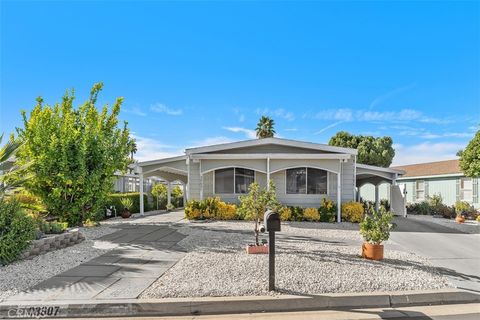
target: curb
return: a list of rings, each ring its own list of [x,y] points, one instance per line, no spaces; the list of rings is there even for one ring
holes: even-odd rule
[[[331,294],[308,296],[296,296],[290,295],[268,296],[223,297],[148,299],[140,300],[136,299],[120,300],[69,300],[38,302],[34,303],[21,301],[15,305],[8,301],[0,303],[0,319],[21,318],[95,317],[120,316],[187,316],[191,315],[224,314],[301,311],[309,311],[327,309],[370,308],[391,308],[421,305],[455,304],[464,303],[480,303],[480,294],[468,291],[453,289],[442,289],[444,290],[412,291],[350,294]]]

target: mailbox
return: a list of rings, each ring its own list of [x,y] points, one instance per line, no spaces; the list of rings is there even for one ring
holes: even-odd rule
[[[264,215],[264,223],[266,231],[271,232],[276,232],[281,231],[281,227],[280,218],[279,214],[273,211],[269,210],[267,210]]]

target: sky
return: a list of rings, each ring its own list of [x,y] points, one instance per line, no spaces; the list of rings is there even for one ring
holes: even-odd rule
[[[179,155],[187,147],[242,140],[254,138],[254,129],[260,116],[267,115],[275,119],[277,137],[327,144],[330,137],[341,130],[356,134],[393,137],[396,153],[394,165],[456,158],[455,153],[466,146],[480,125],[480,1],[327,2],[219,1],[215,2],[95,1],[2,1],[0,8],[0,131],[9,134],[22,125],[20,110],[32,110],[38,95],[48,104],[56,104],[67,90],[74,88],[79,106],[85,101],[93,84],[102,81],[105,85],[97,104],[113,103],[116,97],[125,97],[120,119],[127,121],[132,134],[137,140],[139,161]]]

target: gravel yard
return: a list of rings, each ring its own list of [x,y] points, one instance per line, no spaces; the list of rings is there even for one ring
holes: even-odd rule
[[[277,235],[276,285],[280,293],[291,294],[315,294],[339,292],[351,292],[434,289],[450,286],[446,278],[442,276],[421,257],[401,251],[390,250],[387,241],[384,261],[368,261],[360,257],[360,247],[362,239],[358,232],[358,225],[346,223],[338,224],[296,222],[282,225],[282,232]],[[260,295],[270,294],[266,289],[268,276],[268,255],[247,255],[244,251],[244,247],[253,241],[253,223],[241,222],[181,222],[179,232],[189,235],[178,244],[190,251],[185,257],[142,293],[141,298],[224,296]]]
[[[61,273],[82,263],[98,256],[114,248],[111,244],[96,239],[119,230],[118,229],[102,226],[93,228],[80,228],[81,233],[85,234],[86,240],[76,245],[40,255],[28,260],[21,260],[5,266],[0,266],[0,302],[7,297],[18,293],[57,274]]]

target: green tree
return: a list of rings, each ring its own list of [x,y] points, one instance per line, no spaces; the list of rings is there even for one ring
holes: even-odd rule
[[[44,104],[42,98],[37,98],[37,104],[27,117],[26,111],[22,111],[24,128],[18,129],[19,136],[23,141],[23,145],[17,155],[20,164],[32,162],[28,170],[36,174],[24,185],[27,189],[40,198],[49,212],[72,225],[80,225],[88,218],[94,221],[103,210],[107,196],[112,189],[116,171],[124,172],[131,161],[129,157],[131,142],[126,121],[121,129],[118,125],[118,117],[123,98],[118,98],[109,112],[109,106],[105,105],[99,112],[95,106],[99,92],[103,88],[103,83],[97,83],[92,88],[89,99],[82,105],[76,109],[73,104],[75,98],[73,90],[65,93],[61,102],[51,106]]]
[[[269,138],[273,137],[275,133],[274,126],[275,125],[274,120],[268,117],[264,116],[262,116],[259,120],[259,121],[255,130],[256,130],[256,134],[257,138],[261,139],[262,138]]]
[[[18,150],[21,145],[19,139],[15,140],[12,135],[7,143],[0,148],[0,172],[2,172],[0,175],[0,199],[8,192],[20,186],[25,180],[25,176],[19,179],[18,174],[22,168],[20,168],[14,164],[14,157]],[[0,145],[2,144],[3,134],[0,134]]]
[[[460,165],[459,163],[461,169],[467,177],[480,177],[480,130],[477,130],[476,134],[468,144],[466,148],[460,154]]]
[[[393,148],[393,142],[391,137],[380,137],[376,138],[372,136],[354,135],[344,131],[340,131],[329,140],[329,145],[334,146],[357,149],[358,151],[357,162],[359,163],[383,167],[388,167],[390,166],[395,155],[395,152]]]

